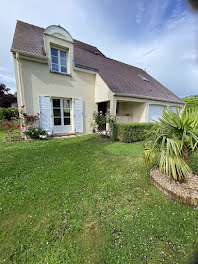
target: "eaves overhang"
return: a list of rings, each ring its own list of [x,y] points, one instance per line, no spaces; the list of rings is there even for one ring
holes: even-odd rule
[[[177,102],[173,100],[163,99],[158,98],[149,96],[144,96],[132,94],[118,93],[114,93],[115,96],[126,97],[131,97],[141,99],[152,100],[166,102],[177,104],[184,104],[185,106],[185,102]]]

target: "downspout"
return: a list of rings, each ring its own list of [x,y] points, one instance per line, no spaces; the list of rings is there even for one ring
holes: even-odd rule
[[[21,81],[20,65],[19,62],[19,52],[16,52],[16,61],[18,81],[19,88],[18,90],[20,94],[19,97],[20,95],[20,104],[22,105],[18,106],[18,109],[21,110],[21,108],[24,104],[23,97],[24,99],[23,95]],[[24,133],[24,127],[23,129],[22,124],[20,121],[20,127],[22,130],[21,129],[22,134],[21,132],[22,137],[24,137],[24,139],[27,139],[27,137]],[[20,111],[19,112],[19,117],[22,117],[23,118],[22,114],[20,112],[22,111]],[[25,120],[23,119],[22,119],[23,121]]]
[[[16,59],[17,73],[19,87],[18,91],[19,89],[20,104],[21,104],[20,107],[21,109],[21,107],[24,103],[23,102],[23,96],[22,92],[21,79],[20,69],[19,60],[19,54],[20,53],[16,52]]]

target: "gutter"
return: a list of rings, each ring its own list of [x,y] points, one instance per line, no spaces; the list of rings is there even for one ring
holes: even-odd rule
[[[84,72],[95,75],[97,74],[97,72],[83,68],[80,68],[75,66],[74,65],[73,70],[77,71]]]
[[[37,55],[33,53],[29,52],[25,52],[21,50],[15,49],[11,49],[10,51],[14,54],[18,54],[16,53],[20,54],[20,58],[25,58],[27,57],[35,59],[45,63],[46,62],[47,64],[48,60],[47,56]]]
[[[178,104],[184,104],[185,106],[185,103],[183,102],[177,102],[169,100],[163,99],[159,99],[154,97],[144,96],[140,96],[133,94],[116,93],[114,93],[114,94],[115,96],[128,97],[130,97],[142,99],[154,100],[158,101],[167,102]]]
[[[96,72],[100,71],[96,68],[91,67],[84,65],[80,64],[76,64],[75,62],[75,67],[84,69],[89,70]]]

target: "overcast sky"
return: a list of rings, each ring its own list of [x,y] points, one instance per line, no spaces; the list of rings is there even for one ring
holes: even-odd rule
[[[98,47],[106,56],[119,60],[144,69],[168,88],[181,97],[198,93],[198,13],[193,13],[186,0],[99,0],[58,0],[54,1],[38,0],[8,0],[1,2],[0,31],[0,82],[4,83],[14,91],[16,90],[12,56],[10,49],[17,19],[45,28],[52,24],[59,24],[70,32],[73,38],[80,40]]]

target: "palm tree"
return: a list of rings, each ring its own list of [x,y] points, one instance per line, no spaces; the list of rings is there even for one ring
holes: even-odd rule
[[[155,128],[152,132],[153,135],[149,142],[147,142],[146,147],[144,153],[145,159],[147,163],[151,163],[155,161],[159,167],[160,171],[165,172],[168,176],[172,176],[176,180],[180,182],[184,181],[186,177],[191,170],[187,163],[189,156],[191,152],[195,151],[198,145],[198,110],[196,109],[187,110],[187,109],[180,112],[177,110],[175,114],[170,108],[166,108],[159,119],[159,121],[155,122]]]

